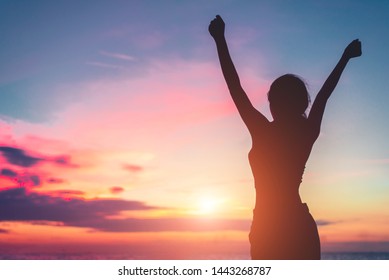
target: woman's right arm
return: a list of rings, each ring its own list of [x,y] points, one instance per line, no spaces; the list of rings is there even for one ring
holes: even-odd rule
[[[257,125],[263,125],[268,122],[267,118],[255,109],[241,85],[240,80],[234,65],[230,56],[226,40],[224,35],[225,25],[221,17],[218,14],[215,19],[211,21],[209,28],[209,32],[214,39],[216,44],[220,63],[225,80],[232,98],[238,110],[240,115],[251,133]]]

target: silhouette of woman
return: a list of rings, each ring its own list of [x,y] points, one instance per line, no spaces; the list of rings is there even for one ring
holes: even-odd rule
[[[267,118],[254,108],[242,87],[237,73],[230,56],[224,35],[225,23],[219,15],[209,24],[209,32],[215,41],[222,71],[232,98],[241,116],[251,135],[252,141],[252,148],[249,153],[249,160],[255,182],[256,200],[249,238],[251,245],[251,259],[320,259],[320,243],[317,226],[306,204],[302,203],[299,193],[299,188],[305,167],[313,145],[319,135],[322,118],[327,101],[336,86],[345,67],[350,59],[361,55],[361,44],[359,40],[352,41],[346,48],[339,61],[323,85],[313,103],[309,116],[304,115],[309,103],[309,96],[304,82],[295,75],[287,74],[276,79],[272,84],[268,93],[268,98],[273,121],[269,122]]]

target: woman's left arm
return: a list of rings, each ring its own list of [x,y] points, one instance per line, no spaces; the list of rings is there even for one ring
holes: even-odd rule
[[[349,60],[352,58],[361,56],[362,53],[361,48],[361,42],[357,39],[349,44],[346,48],[344,52],[339,61],[327,79],[318,93],[315,99],[308,117],[308,120],[312,129],[312,136],[315,141],[319,135],[321,124],[327,101],[331,95],[337,84]]]

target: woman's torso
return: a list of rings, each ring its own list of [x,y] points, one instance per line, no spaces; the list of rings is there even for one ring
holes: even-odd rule
[[[299,194],[299,187],[302,180],[303,173],[314,142],[310,136],[308,123],[306,119],[302,119],[288,125],[273,122],[264,127],[258,128],[257,131],[252,132],[252,139],[253,143],[251,151],[249,153],[249,160],[255,182],[256,196],[255,212],[261,209],[278,208],[281,206],[285,209],[301,205],[301,200]]]

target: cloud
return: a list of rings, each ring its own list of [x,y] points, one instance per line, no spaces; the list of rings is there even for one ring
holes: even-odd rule
[[[21,149],[7,146],[0,146],[0,151],[8,162],[9,163],[17,166],[24,167],[31,167],[37,164],[43,160],[40,158],[35,157],[27,155],[25,151]]]
[[[63,222],[71,225],[77,221],[86,223],[92,220],[105,219],[105,216],[110,215],[118,214],[122,211],[137,210],[147,210],[156,209],[156,207],[148,206],[141,202],[115,199],[98,199],[86,200],[78,198],[74,198],[67,200],[61,197],[33,192],[29,192],[24,188],[15,188],[0,191],[0,220],[7,221],[54,221]]]
[[[87,200],[73,197],[68,199],[59,196],[55,196],[33,192],[27,192],[25,188],[14,188],[0,191],[0,221],[21,221],[34,223],[39,222],[54,222],[58,225],[88,228],[100,231],[115,232],[149,232],[172,231],[204,231],[227,230],[249,230],[250,221],[237,219],[179,218],[159,218],[147,219],[135,218],[111,219],[106,217],[120,214],[123,211],[131,211],[138,210],[148,211],[162,208],[147,205],[142,202],[118,199],[95,199]]]
[[[118,59],[123,60],[130,61],[134,61],[135,59],[135,57],[127,55],[127,54],[118,53],[114,53],[105,51],[100,51],[100,55],[101,53],[102,55]]]
[[[39,176],[37,175],[33,175],[29,176],[30,179],[33,184],[33,186],[40,186],[41,184],[41,180]]]
[[[175,231],[195,232],[208,231],[238,230],[249,231],[251,221],[240,219],[217,219],[195,218],[167,218],[139,219],[131,218],[120,220],[114,220],[104,219],[92,221],[89,226],[102,231],[121,232],[152,232]]]
[[[64,167],[76,168],[80,166],[71,162],[71,157],[67,155],[62,155],[64,156],[59,156],[53,159],[52,161],[55,163]]]
[[[52,177],[53,178],[48,178],[47,181],[49,184],[61,184],[65,182],[65,180],[60,178],[56,178]]]
[[[326,220],[319,219],[321,220],[316,220],[317,227],[318,226],[324,226],[334,224],[338,222]]]
[[[78,190],[58,190],[54,191],[51,191],[49,194],[50,196],[61,197],[68,200],[69,199],[76,198],[74,197],[85,195],[85,192]]]
[[[113,194],[117,194],[123,192],[124,190],[124,188],[117,186],[112,187],[110,188],[110,192]]]
[[[10,169],[4,168],[2,170],[1,168],[0,175],[11,178],[13,178],[17,177],[17,172],[14,171]]]
[[[125,67],[118,65],[105,63],[93,61],[91,62],[87,62],[86,64],[99,67],[104,68],[120,70],[125,70]]]
[[[134,173],[143,171],[143,167],[138,165],[130,164],[124,164],[123,167],[124,169]]]
[[[0,228],[0,234],[6,234],[10,232],[9,230],[4,229]]]
[[[63,167],[76,168],[80,166],[71,162],[71,157],[68,155],[54,156],[56,157],[46,156],[34,157],[29,155],[24,149],[7,146],[0,146],[0,152],[2,152],[3,156],[8,163],[16,166],[28,168],[36,166],[39,162],[51,162]],[[4,172],[9,172],[8,170]]]
[[[27,173],[28,172],[20,173],[19,173],[13,170],[6,168],[5,168],[0,171],[0,175],[1,175],[10,179],[11,179],[16,182],[21,186],[30,186],[34,187],[36,186],[40,186],[42,181],[39,175]]]

